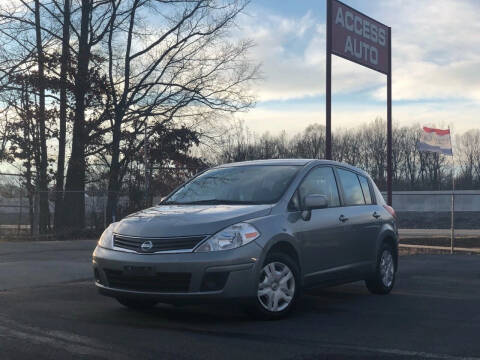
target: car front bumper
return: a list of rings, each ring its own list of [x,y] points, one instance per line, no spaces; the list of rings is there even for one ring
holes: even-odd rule
[[[256,295],[260,261],[262,248],[254,241],[246,245],[233,250],[199,253],[186,252],[182,253],[141,254],[110,250],[97,246],[93,254],[93,264],[96,286],[101,294],[114,297],[143,298],[154,299],[165,303],[194,302],[209,301],[219,299],[247,299]],[[167,283],[167,288],[156,288],[156,284]],[[177,286],[176,282],[183,282],[184,285]],[[139,275],[135,269],[139,269],[143,272]]]

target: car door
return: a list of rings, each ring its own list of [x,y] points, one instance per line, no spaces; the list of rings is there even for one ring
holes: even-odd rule
[[[346,232],[343,252],[344,254],[343,260],[345,265],[349,265],[353,268],[366,268],[371,260],[371,251],[374,246],[376,237],[378,220],[373,216],[376,208],[372,204],[372,198],[370,192],[366,191],[368,187],[368,182],[365,184],[365,178],[352,171],[342,168],[336,168],[337,173],[343,197],[344,206],[343,211]],[[362,187],[362,180],[364,183]]]
[[[302,265],[306,283],[320,281],[329,277],[330,271],[341,265],[342,248],[344,248],[345,234],[344,230],[345,224],[339,220],[342,211],[339,193],[333,168],[329,166],[320,166],[311,170],[302,181],[289,204],[290,218],[294,235],[298,240],[303,261]],[[319,194],[327,196],[329,204],[327,208],[311,210],[311,216],[309,220],[304,220],[301,216],[303,206],[302,204],[304,197],[311,194]]]
[[[366,252],[365,250],[363,261],[369,261],[371,262],[376,260],[376,241],[381,230],[383,220],[382,217],[382,210],[375,201],[374,192],[369,180],[364,175],[358,175],[362,189],[366,204],[365,225],[365,237],[364,241]]]

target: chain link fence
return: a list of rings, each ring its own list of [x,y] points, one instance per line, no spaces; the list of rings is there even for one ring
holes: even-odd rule
[[[37,229],[38,225],[39,211],[39,192],[28,194],[21,190],[20,192],[10,197],[0,196],[0,239],[6,240],[17,239],[52,239],[61,236],[68,236],[68,229],[64,230],[60,233],[55,229],[54,217],[55,207],[55,192],[49,192],[49,212],[48,231],[44,234],[39,234]],[[86,236],[95,236],[103,231],[107,224],[107,192],[91,191],[84,192],[85,202],[85,225],[81,235]],[[115,213],[118,220],[125,216],[146,206],[145,201],[139,202],[138,199],[132,199],[131,194],[125,193],[119,193]],[[157,197],[154,197],[153,202],[157,201]]]
[[[29,191],[22,184],[20,175],[10,174],[8,184],[2,183],[3,192],[0,196],[0,240],[32,239],[45,240],[78,237],[97,237],[108,224],[107,207],[108,192],[100,190],[85,191],[85,227],[81,232],[73,234],[66,229],[61,232],[55,229],[54,218],[56,192],[49,190],[49,224],[47,233],[39,234],[38,229],[39,207],[39,192],[34,190]],[[397,213],[402,245],[408,247],[422,247],[437,246],[441,248],[450,248],[451,234],[451,191],[394,191],[393,196],[393,206]],[[114,211],[116,221],[136,211],[158,203],[173,188],[192,176],[192,171],[174,169],[175,171],[164,172],[151,182],[149,191],[140,185],[118,193],[117,205]],[[461,190],[455,191],[454,232],[454,244],[457,249],[471,249],[480,252],[480,191],[470,191]]]
[[[400,237],[402,247],[412,249],[431,249],[445,251],[460,251],[476,253],[480,253],[480,190],[456,190],[453,194],[454,205],[453,218],[453,233],[452,229],[452,191],[397,191],[393,193],[393,206],[397,214]]]
[[[77,228],[74,232],[66,228],[55,227],[55,204],[57,193],[53,190],[48,191],[49,207],[47,232],[39,233],[39,225],[40,209],[39,204],[40,192],[34,189],[29,189],[24,184],[24,177],[20,174],[0,173],[0,184],[2,190],[0,194],[0,240],[47,240],[86,237],[97,237],[105,228],[110,218],[107,213],[108,190],[88,190],[83,193],[85,204],[85,226],[80,232]],[[112,210],[112,214],[117,221],[134,212],[159,203],[163,196],[167,195],[170,191],[198,172],[204,170],[197,168],[155,168],[156,174],[151,180],[146,183],[143,178],[139,181],[130,181],[123,185],[126,189],[117,193],[116,207]],[[61,192],[64,199],[68,192]],[[98,188],[99,184],[94,184]],[[68,207],[67,203],[63,205]]]

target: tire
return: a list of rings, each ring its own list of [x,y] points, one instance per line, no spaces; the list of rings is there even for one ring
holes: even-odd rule
[[[151,300],[142,299],[124,298],[116,298],[117,301],[124,306],[130,309],[137,310],[145,310],[149,309],[153,307],[157,304],[157,301]]]
[[[396,269],[394,253],[392,247],[388,243],[383,243],[379,250],[377,257],[377,262],[375,272],[372,276],[365,281],[368,289],[371,293],[376,294],[384,295],[390,293],[394,286],[395,282]]]
[[[301,291],[300,273],[298,265],[290,256],[282,253],[273,253],[268,255],[258,276],[256,285],[257,291],[257,296],[252,300],[248,310],[251,316],[261,320],[278,320],[288,315],[294,307]]]

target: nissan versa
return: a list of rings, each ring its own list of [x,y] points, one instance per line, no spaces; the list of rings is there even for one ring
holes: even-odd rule
[[[275,319],[286,315],[293,307],[302,289],[365,280],[367,288],[374,294],[388,294],[394,286],[398,255],[398,236],[394,210],[386,204],[380,192],[367,173],[357,168],[340,163],[323,160],[267,160],[227,164],[210,169],[198,175],[175,190],[158,205],[131,215],[109,226],[101,236],[93,255],[93,263],[96,285],[100,293],[116,298],[122,305],[137,309],[152,307],[157,303],[196,303],[215,300],[229,301],[240,300],[257,316],[268,319]]]

